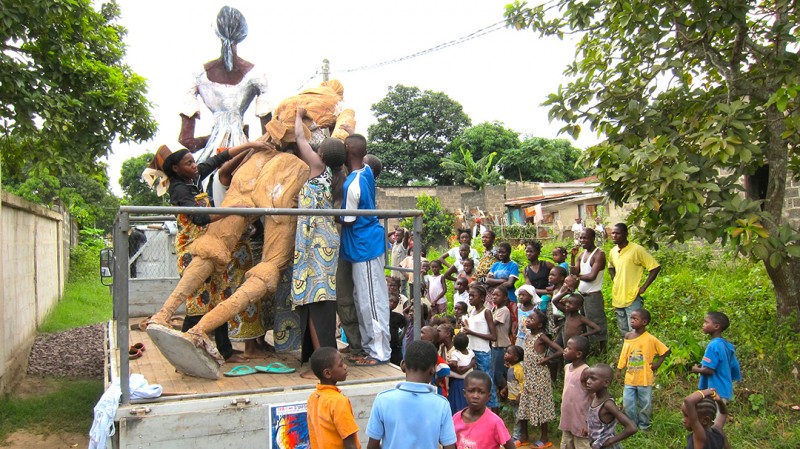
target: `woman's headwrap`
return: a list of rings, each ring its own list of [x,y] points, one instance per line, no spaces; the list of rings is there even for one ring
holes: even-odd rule
[[[222,41],[221,54],[225,68],[229,72],[233,70],[233,57],[232,46],[238,44],[246,38],[248,33],[248,28],[247,23],[242,13],[237,9],[227,6],[223,6],[218,14],[216,24],[216,34]]]
[[[169,178],[176,175],[172,167],[179,162],[188,151],[187,149],[182,149],[173,153],[166,145],[162,145],[158,149],[154,157],[142,173],[142,178],[145,183],[152,188],[155,188],[158,196],[162,196],[168,191],[169,185]]]

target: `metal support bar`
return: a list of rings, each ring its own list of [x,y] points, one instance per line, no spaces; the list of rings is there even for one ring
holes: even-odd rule
[[[130,400],[130,386],[129,382],[130,372],[128,347],[129,349],[129,315],[128,292],[129,270],[128,261],[129,247],[128,242],[129,216],[127,212],[119,212],[114,233],[114,260],[115,264],[114,281],[114,291],[115,317],[117,324],[117,338],[120,362],[120,385],[122,393],[121,404],[128,404]]]
[[[418,215],[413,218],[413,239],[414,243],[413,252],[413,261],[414,271],[413,275],[414,281],[413,293],[414,305],[414,326],[413,337],[415,341],[420,339],[421,335],[422,309],[421,311],[421,286],[422,278],[420,269],[421,265],[422,228],[422,216]]]

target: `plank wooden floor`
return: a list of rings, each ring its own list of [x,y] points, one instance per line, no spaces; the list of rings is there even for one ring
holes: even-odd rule
[[[150,384],[161,384],[164,395],[222,394],[235,391],[272,389],[276,387],[291,389],[302,386],[312,386],[316,384],[316,380],[301,378],[300,373],[310,369],[308,363],[300,366],[300,352],[270,354],[269,358],[252,359],[247,363],[227,363],[219,368],[222,374],[239,365],[267,365],[273,362],[281,362],[296,369],[295,373],[281,374],[258,373],[239,377],[222,377],[217,380],[197,378],[176,372],[172,365],[166,360],[149,338],[146,332],[131,330],[130,335],[131,344],[142,342],[146,347],[142,357],[130,361],[130,373],[141,373]],[[399,381],[404,379],[404,375],[398,366],[388,364],[370,367],[348,366],[347,382],[378,380],[384,381],[395,378]],[[117,362],[119,367],[119,349],[112,348]],[[243,349],[243,343],[234,343],[235,349]],[[138,323],[142,318],[132,318],[130,324]],[[272,336],[268,333],[268,340]]]

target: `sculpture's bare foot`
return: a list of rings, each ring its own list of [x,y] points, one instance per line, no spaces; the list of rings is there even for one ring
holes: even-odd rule
[[[210,379],[216,379],[220,377],[219,367],[224,361],[216,349],[213,342],[199,332],[194,334],[182,333],[164,325],[152,323],[147,328],[148,335],[159,350],[164,356],[178,371],[190,375]]]
[[[160,325],[166,327],[170,327],[169,320],[171,318],[171,314],[166,311],[162,309],[158,312],[150,317],[146,321],[146,327],[148,327],[152,324]]]

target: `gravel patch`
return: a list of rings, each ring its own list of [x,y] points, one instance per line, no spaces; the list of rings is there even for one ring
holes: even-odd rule
[[[37,336],[30,353],[27,374],[35,376],[103,378],[104,358],[104,341],[106,333],[106,324],[101,323],[90,326],[80,327],[57,333],[41,334]]]

